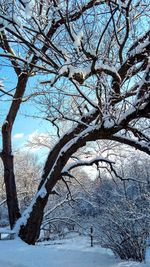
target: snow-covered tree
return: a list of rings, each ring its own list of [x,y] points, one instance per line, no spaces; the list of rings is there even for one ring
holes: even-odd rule
[[[102,157],[95,158],[89,161],[77,159],[73,162],[67,163],[74,153],[88,142],[99,140],[110,140],[129,145],[150,155],[149,138],[150,98],[149,83],[149,32],[147,19],[149,10],[149,1],[130,0],[126,1],[103,1],[99,0],[71,1],[50,1],[46,0],[40,1],[28,1],[24,0],[8,1],[3,0],[0,4],[0,56],[2,65],[10,63],[14,71],[16,85],[12,91],[7,88],[0,88],[1,92],[10,98],[11,104],[2,127],[2,149],[1,156],[4,166],[4,177],[6,188],[10,222],[12,228],[17,220],[15,228],[23,240],[30,244],[34,244],[39,235],[44,209],[50,194],[54,194],[57,181],[70,175],[70,170],[78,166],[91,164],[104,160],[113,171],[112,162]],[[43,103],[44,118],[50,121],[56,127],[59,139],[49,153],[44,168],[38,190],[28,209],[20,216],[17,200],[11,142],[11,132],[21,103],[38,94],[45,96],[39,101]],[[25,95],[29,79],[39,74],[37,90]],[[62,119],[65,124],[65,135],[61,135],[59,130]]]
[[[149,219],[150,205],[150,200],[149,181],[150,175],[149,160],[139,153],[128,153],[125,158],[121,158],[121,163],[122,169],[124,172],[120,171],[122,179],[122,181],[115,179],[116,183],[111,179],[104,178],[100,181],[95,181],[96,184],[95,199],[98,206],[98,212],[101,216],[97,218],[97,224],[99,228],[99,238],[102,246],[109,248],[122,259],[130,259],[138,261],[143,261],[145,257],[146,241],[150,231],[150,223]]]
[[[41,174],[41,167],[39,163],[38,162],[36,157],[29,153],[18,150],[16,150],[14,154],[15,172],[16,182],[18,197],[19,206],[21,211],[23,211],[30,203],[30,202],[34,195],[37,189]],[[3,179],[3,169],[2,162],[0,162],[0,225],[4,225],[2,224],[8,225],[8,212],[6,208],[6,198],[5,185]]]

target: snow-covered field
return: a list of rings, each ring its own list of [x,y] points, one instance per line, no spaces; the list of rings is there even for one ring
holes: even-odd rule
[[[35,246],[30,246],[24,243],[20,239],[12,240],[0,240],[0,267],[150,267],[149,264],[144,264],[129,262],[122,262],[114,257],[114,256],[109,250],[103,249],[98,246],[90,247],[90,243],[88,237],[74,236],[68,236],[70,237],[62,240],[53,241],[49,242],[41,243]]]

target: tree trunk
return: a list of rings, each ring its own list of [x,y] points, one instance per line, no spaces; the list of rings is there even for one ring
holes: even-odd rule
[[[47,203],[48,197],[48,193],[44,198],[38,197],[35,204],[34,205],[31,214],[30,212],[30,216],[27,222],[27,224],[21,226],[19,234],[20,238],[27,243],[30,244],[34,245],[38,238],[39,238],[40,232],[40,228],[42,221],[44,213],[44,209]]]
[[[85,140],[81,138],[78,142],[73,143],[69,146],[65,152],[60,153],[61,149],[63,150],[65,145],[63,142],[61,147],[58,152],[56,147],[50,152],[51,158],[53,153],[55,160],[53,160],[53,167],[49,178],[45,181],[45,185],[44,186],[46,190],[47,194],[44,198],[39,197],[37,198],[35,203],[29,216],[29,218],[27,218],[26,217],[27,221],[24,225],[22,225],[22,221],[19,233],[19,235],[22,240],[29,244],[35,244],[35,243],[39,236],[40,232],[40,227],[42,222],[44,211],[44,209],[48,199],[48,197],[51,193],[58,180],[60,180],[62,176],[61,175],[62,170],[66,164],[72,154],[76,152],[78,148],[84,146],[89,139],[91,139],[91,136],[86,135]],[[96,132],[95,137],[96,138],[97,138],[97,134]],[[94,137],[92,137],[92,141],[93,139]],[[68,139],[67,142],[65,143],[68,143]]]
[[[11,229],[12,229],[15,223],[20,216],[21,216],[19,210],[18,201],[17,196],[15,179],[14,170],[14,163],[13,156],[11,150],[11,130],[12,128],[9,122],[7,121],[6,120],[2,127],[3,145],[3,149],[1,155],[4,167],[4,179],[6,190],[6,196],[8,209],[9,221]]]
[[[12,229],[16,221],[20,216],[20,212],[19,211],[17,195],[16,188],[14,172],[13,167],[13,156],[10,154],[5,154],[3,151],[2,156],[2,157],[4,168],[4,180],[6,188],[6,194],[8,210],[9,220],[11,229]]]
[[[15,180],[14,169],[14,164],[12,152],[12,147],[11,138],[12,128],[19,109],[25,90],[28,79],[28,75],[24,73],[22,73],[18,76],[18,80],[13,100],[8,113],[5,121],[2,127],[2,143],[3,149],[2,147],[1,157],[3,162],[4,168],[4,179],[6,190],[6,194],[8,209],[9,219],[11,230],[20,216],[20,215],[17,196]]]

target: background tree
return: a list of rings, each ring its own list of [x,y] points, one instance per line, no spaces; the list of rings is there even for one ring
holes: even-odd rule
[[[16,182],[18,197],[19,209],[20,207],[21,212],[23,212],[27,207],[30,203],[37,189],[41,174],[41,167],[39,163],[38,162],[36,157],[29,153],[17,150],[15,151],[14,152],[14,156],[15,170]],[[0,214],[1,218],[0,220],[0,224],[6,226],[8,226],[9,223],[8,214],[6,207],[6,203],[7,201],[6,196],[5,185],[3,179],[3,166],[1,161],[0,164]]]
[[[145,257],[146,241],[149,235],[150,227],[149,219],[150,199],[149,183],[150,171],[147,157],[146,157],[139,153],[134,154],[130,153],[127,157],[121,158],[121,162],[122,170],[120,171],[122,179],[121,181],[115,179],[115,184],[112,179],[104,178],[100,181],[95,181],[97,185],[95,193],[95,199],[99,209],[98,214],[100,214],[100,219],[98,216],[97,221],[99,229],[99,237],[102,246],[109,248],[122,259],[131,259],[137,261],[143,261]]]

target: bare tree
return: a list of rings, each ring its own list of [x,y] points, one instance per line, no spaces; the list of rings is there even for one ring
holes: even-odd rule
[[[3,146],[1,155],[4,165],[4,174],[11,227],[13,227],[16,220],[20,215],[18,208],[13,167],[13,160],[11,144],[11,134],[13,125],[19,109],[22,102],[38,94],[43,95],[43,108],[45,119],[50,121],[56,127],[59,139],[50,152],[47,158],[37,193],[30,206],[17,222],[15,228],[23,240],[30,244],[34,244],[39,235],[40,227],[43,217],[43,212],[49,196],[53,191],[58,180],[63,179],[70,174],[67,163],[74,153],[88,142],[105,139],[123,143],[150,154],[149,139],[150,100],[149,83],[149,32],[147,22],[149,8],[148,1],[101,1],[93,0],[84,2],[80,1],[27,1],[21,0],[8,2],[3,0],[0,6],[1,30],[0,35],[1,57],[6,63],[10,62],[18,79],[13,93],[6,89],[5,93],[12,99],[11,105],[2,128]],[[28,80],[35,74],[40,74],[40,80],[39,90],[27,96],[24,95]],[[113,170],[112,163],[106,159],[101,158],[90,161],[89,163],[76,159],[74,167],[85,164],[92,164],[98,160],[103,160],[109,164]],[[66,134],[60,137],[60,128],[62,119],[66,125]],[[48,77],[45,80],[45,73]]]
[[[146,241],[150,231],[149,214],[150,203],[149,182],[149,176],[150,172],[148,160],[142,153],[133,153],[127,153],[126,157],[120,159],[120,163],[123,167],[119,167],[122,178],[122,182],[115,178],[116,184],[110,179],[104,178],[103,180],[95,181],[96,185],[95,198],[96,202],[99,207],[100,216],[97,220],[97,224],[99,228],[99,236],[101,244],[104,247],[109,248],[122,259],[131,259],[137,261],[142,261],[145,259]],[[127,160],[130,160],[130,166]]]
[[[36,157],[29,153],[22,151],[16,150],[14,153],[14,160],[15,174],[17,191],[19,206],[21,212],[28,206],[36,191],[40,180],[41,172],[41,167]],[[8,217],[8,213],[6,207],[6,202],[7,202],[5,189],[5,185],[3,179],[3,169],[2,162],[0,162],[0,202],[1,212],[3,215],[1,219],[5,222],[5,226],[8,226],[9,222]]]

